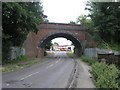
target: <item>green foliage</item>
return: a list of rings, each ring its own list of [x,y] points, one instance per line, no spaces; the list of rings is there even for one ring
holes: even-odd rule
[[[53,43],[58,46],[59,44],[56,42]]]
[[[2,40],[3,42],[2,42],[2,64],[9,63],[11,60],[10,60],[10,56],[12,56],[10,54],[11,53],[11,49],[10,46],[11,46],[11,42],[9,41],[9,39],[5,39],[5,40],[4,39]],[[3,40],[4,40],[4,41]]]
[[[70,51],[67,51],[67,55],[70,57],[73,57],[74,55],[74,53]]]
[[[45,49],[51,49],[49,48],[53,45],[52,41],[50,41],[46,44]]]
[[[80,57],[82,61],[86,62],[90,65],[91,65],[97,62],[96,60],[90,57],[84,56],[82,56]]]
[[[7,61],[3,61],[3,63],[2,63],[4,65],[4,64],[8,64],[9,63],[10,64],[18,63],[22,61],[25,61],[28,60],[28,57],[24,55],[24,56],[23,55],[15,59],[13,59],[12,60],[10,59],[8,60],[6,59]],[[6,57],[7,58],[7,57]]]
[[[34,3],[30,2],[3,2],[2,5],[2,18],[3,28],[3,32],[5,35],[9,35],[11,37],[9,37],[14,47],[15,46],[21,46],[26,38],[27,34],[31,31],[37,32],[39,29],[39,25],[41,21],[42,23],[43,19],[43,12],[41,4],[38,2],[32,2]],[[3,37],[4,39],[4,36]]]
[[[29,67],[35,64],[37,64],[45,60],[34,59],[30,58],[29,58],[25,56],[22,56],[13,61],[9,63],[2,66],[2,69],[0,67],[0,71],[1,69],[3,73],[4,72],[5,74],[5,72],[9,72],[19,70],[24,68]]]
[[[99,64],[99,62],[98,62],[92,65],[92,73],[94,76],[95,80],[102,73],[103,74],[104,71],[103,70],[108,66],[105,63]],[[96,68],[96,67],[98,67]],[[98,68],[98,69],[97,69]]]
[[[77,18],[77,23],[79,23],[83,25],[84,25],[84,27],[85,31],[86,31],[93,35],[95,34],[94,25],[93,21],[85,15],[82,15]]]
[[[118,44],[112,43],[114,44],[109,44],[109,45],[113,50],[120,51],[120,44]]]
[[[12,60],[13,61],[9,63],[18,63],[19,62],[28,60],[28,57],[24,55],[21,56],[16,59]]]
[[[120,81],[118,77],[120,73],[118,72],[120,72],[114,64],[111,64],[109,65],[104,62],[99,62],[92,58],[85,56],[83,56],[81,57],[82,61],[86,62],[90,65],[91,65],[92,70],[91,71],[92,75],[93,74],[95,82],[96,87],[99,88],[119,88],[120,82],[118,81]]]
[[[2,29],[3,27],[2,34],[3,32],[2,39],[2,43],[3,41],[2,47],[3,45],[2,50],[2,57],[3,63],[10,62],[10,47],[13,46],[20,46],[20,48],[23,44],[24,40],[25,40],[27,35],[30,31],[37,32],[39,29],[39,24],[44,21],[46,21],[46,18],[44,14],[43,13],[42,6],[40,2],[2,2]]]
[[[101,42],[102,41],[103,41],[99,35],[98,34],[98,30],[96,30],[96,29],[92,20],[93,19],[88,18],[86,15],[82,15],[77,18],[77,23],[82,23],[80,24],[84,25],[84,31],[89,33],[89,35],[90,33],[92,38],[86,38],[86,42],[84,44],[85,48],[90,48],[91,47],[88,42],[93,39],[94,40],[96,41],[98,45],[97,46],[99,45],[100,47],[101,45],[100,46]],[[102,42],[102,43],[103,43],[104,42]]]
[[[97,40],[97,44],[98,48],[106,49],[110,49],[111,48],[108,43],[106,43],[103,39],[99,38]]]
[[[117,80],[118,76],[119,73],[117,72],[119,72],[115,65],[111,64],[112,65],[107,65],[106,63],[102,62],[98,62],[92,65],[92,73],[95,79],[95,83],[97,88],[118,88],[119,87],[118,84]]]
[[[88,2],[87,5],[88,7],[85,9],[90,11],[90,15],[86,16],[87,15],[82,15],[77,18],[77,23],[82,23],[80,24],[84,25],[85,32],[87,32],[91,34],[92,35],[92,39],[93,39],[97,42],[97,46],[100,48],[108,49],[111,48],[115,50],[119,50],[119,47],[118,47],[120,43],[120,24],[119,26],[120,19],[120,15],[119,17],[120,11],[120,3],[116,2],[118,3],[112,2]],[[88,39],[86,43],[86,47],[90,47],[87,43],[89,41]],[[113,45],[114,42],[117,45]],[[111,46],[112,45],[114,46]]]
[[[73,21],[70,21],[70,24],[77,24]]]
[[[99,32],[98,33],[103,40],[108,43],[118,43],[119,45],[120,41],[120,24],[119,26],[120,18],[120,4],[119,2],[115,3],[117,2],[88,2],[87,6],[89,6],[89,8],[85,8],[91,12],[92,13],[88,16],[90,16],[94,24],[95,29]]]

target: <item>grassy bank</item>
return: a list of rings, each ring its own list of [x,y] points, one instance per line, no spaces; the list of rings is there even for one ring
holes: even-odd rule
[[[2,68],[1,66],[0,71],[1,69],[3,73],[14,71],[19,70],[24,68],[29,67],[35,64],[42,62],[44,60],[42,60],[35,58],[36,59],[29,58],[25,56],[22,56],[18,58],[19,59],[14,60],[8,64],[2,65]]]
[[[109,65],[104,62],[99,62],[92,58],[84,56],[83,57],[82,55],[81,60],[87,63],[91,66],[92,69],[91,72],[93,76],[94,80],[94,82],[97,88],[120,88],[120,82],[118,78],[120,73],[120,72],[116,67],[114,64],[111,64]]]

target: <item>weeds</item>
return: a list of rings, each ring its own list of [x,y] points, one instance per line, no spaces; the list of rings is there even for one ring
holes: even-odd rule
[[[90,66],[91,64],[92,69],[91,72],[94,78],[94,81],[97,88],[120,88],[120,87],[119,84],[120,86],[120,81],[118,79],[120,73],[116,66],[113,64],[111,64],[109,65],[104,62],[99,62],[92,58],[84,56],[81,57],[82,61],[87,62]]]

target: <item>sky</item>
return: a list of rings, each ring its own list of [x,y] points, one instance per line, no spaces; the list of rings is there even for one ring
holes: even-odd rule
[[[64,23],[69,23],[71,21],[76,21],[76,18],[82,14],[85,14],[89,12],[84,10],[86,5],[86,1],[88,0],[41,0],[42,2],[44,13],[44,14],[48,16],[48,18],[49,22],[53,22]]]
[[[47,19],[50,21],[48,22],[63,23],[69,23],[70,21],[74,21],[76,22],[77,17],[83,14],[88,14],[88,11],[85,11],[86,1],[88,0],[41,0],[43,6],[44,14],[48,16]],[[56,42],[60,45],[69,45],[71,44],[70,41],[66,40],[68,39],[58,38],[54,38],[56,39],[52,40],[52,42]]]
[[[56,42],[60,45],[71,45],[73,43],[69,40],[68,40],[65,38],[59,37],[61,38],[56,38],[52,40],[52,43]]]

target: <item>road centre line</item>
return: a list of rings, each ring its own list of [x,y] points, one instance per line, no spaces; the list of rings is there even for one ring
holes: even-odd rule
[[[38,73],[40,72],[35,72],[35,73],[28,75],[23,78],[20,79],[20,81],[24,80],[25,79]],[[49,65],[51,66],[46,67],[46,69],[47,69],[53,66],[54,64]],[[56,61],[57,64],[60,60],[59,58],[59,61]]]
[[[55,62],[58,63],[58,61]]]
[[[6,86],[9,86],[11,84],[6,84]]]
[[[59,57],[59,62],[61,60]]]
[[[20,79],[21,81],[25,79],[38,73],[40,72],[35,72],[35,73],[28,75],[23,78]]]
[[[59,59],[59,60],[55,62],[57,63],[61,60]]]
[[[46,67],[46,69],[47,69],[53,66],[54,64],[49,65],[51,66]]]

